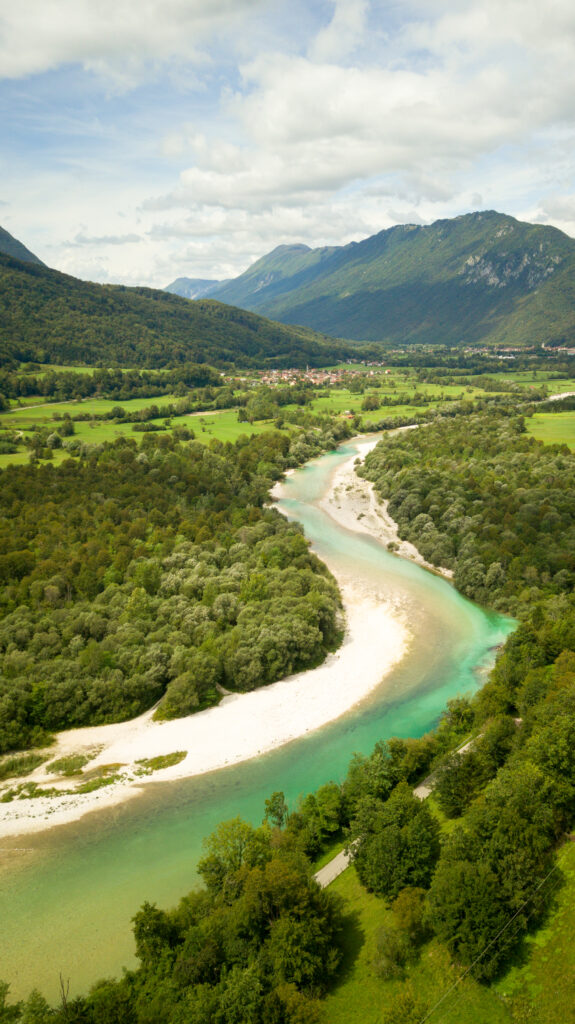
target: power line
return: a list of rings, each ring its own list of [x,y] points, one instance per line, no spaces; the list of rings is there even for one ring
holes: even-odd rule
[[[431,1008],[417,1024],[425,1024],[436,1010],[454,990],[468,975],[485,954],[497,941],[519,915],[532,900],[548,879],[561,867],[557,862],[540,882],[532,893],[528,898],[509,919],[496,935],[484,948],[471,964],[450,987]]]

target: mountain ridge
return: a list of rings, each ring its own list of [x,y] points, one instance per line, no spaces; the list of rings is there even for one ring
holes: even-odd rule
[[[287,323],[296,323],[339,337],[357,341],[393,344],[467,344],[508,345],[557,344],[575,339],[575,241],[555,227],[529,224],[495,211],[480,211],[426,225],[397,225],[362,240],[337,247],[278,246],[235,279],[211,292],[213,297]]]
[[[162,290],[188,299],[195,299],[208,297],[215,289],[226,284],[227,281],[211,279],[179,277],[172,282]]]

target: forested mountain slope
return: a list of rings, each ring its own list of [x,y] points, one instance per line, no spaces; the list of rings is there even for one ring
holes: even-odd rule
[[[158,290],[94,284],[82,281],[40,265],[22,261],[0,253],[0,364],[21,361],[56,362],[159,367],[188,361],[263,366],[324,365],[347,354],[350,349],[303,328],[288,327],[210,300],[193,302]]]
[[[305,246],[281,246],[249,268],[244,274],[213,292],[214,297],[289,323],[298,323],[344,338],[392,343],[522,345],[571,342],[575,339],[575,241],[555,228],[528,224],[490,210],[436,222],[429,226],[404,225],[385,230],[365,240],[342,247],[311,249]]]

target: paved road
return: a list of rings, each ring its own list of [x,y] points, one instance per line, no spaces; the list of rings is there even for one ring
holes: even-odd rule
[[[325,888],[348,867],[350,860],[350,854],[342,850],[329,862],[313,876],[321,888]]]

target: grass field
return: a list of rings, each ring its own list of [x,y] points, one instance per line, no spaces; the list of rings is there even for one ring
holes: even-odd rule
[[[92,374],[101,367],[68,365],[60,364],[41,364],[39,369],[29,369],[26,364],[22,364],[18,372],[19,375],[24,376],[28,375],[40,378],[51,372],[68,372],[82,374]],[[134,367],[121,367],[122,372],[128,372],[131,370],[138,372],[142,368]],[[147,372],[160,374],[166,372],[163,368],[162,369],[146,370]],[[107,369],[114,369],[110,367]]]
[[[385,1012],[405,983],[410,985],[415,995],[426,1003],[429,1011],[444,996],[459,976],[446,951],[435,941],[428,942],[422,949],[418,961],[409,968],[405,981],[385,981],[378,977],[375,966],[378,948],[378,933],[382,927],[391,922],[392,915],[381,899],[369,894],[362,888],[353,867],[348,869],[331,884],[330,891],[338,894],[342,900],[346,921],[344,940],[344,958],[338,981],[325,1000],[324,1024],[382,1024],[385,1020]],[[480,985],[471,978],[466,978],[451,994],[440,1003],[429,1019],[431,1024],[509,1024],[512,1019],[499,993]]]
[[[154,397],[132,399],[125,401],[116,401],[98,398],[76,401],[44,404],[38,409],[14,408],[0,417],[1,429],[24,429],[33,423],[41,425],[48,425],[54,422],[55,415],[61,417],[68,413],[71,417],[79,415],[100,416],[109,412],[114,408],[121,407],[128,413],[135,412],[155,404],[160,408],[170,403],[176,403],[180,400],[174,394]],[[33,404],[27,400],[27,404]]]
[[[555,886],[555,905],[544,927],[540,928],[533,937],[529,937],[524,944],[522,963],[511,968],[497,984],[496,989],[511,1005],[513,1012],[512,1020],[521,1023],[528,1020],[532,1024],[566,1024],[575,1020],[575,931],[573,927],[573,912],[575,905],[575,844],[567,842],[559,853],[558,860],[560,870],[554,879],[549,879]]]
[[[536,413],[526,421],[527,433],[546,444],[564,443],[575,451],[575,410],[558,413]]]
[[[224,442],[228,441],[235,442],[241,435],[250,436],[274,429],[274,421],[257,421],[252,424],[246,422],[240,423],[237,418],[237,411],[233,409],[215,413],[203,413],[198,416],[193,416],[179,420],[180,424],[184,422],[194,430],[197,441],[207,443],[213,438]]]
[[[549,379],[553,377],[553,371],[542,371],[502,372],[490,374],[493,378],[511,384],[519,384],[527,388],[531,386],[538,387],[544,384],[547,386],[549,393],[559,393],[564,391],[575,390],[575,379],[571,378]]]
[[[384,1024],[386,1009],[405,983],[426,1004],[429,1024],[566,1024],[575,1020],[575,933],[572,916],[575,905],[575,844],[567,842],[558,853],[558,871],[550,880],[553,890],[553,901],[546,923],[524,942],[506,973],[489,987],[478,983],[468,975],[459,981],[463,971],[453,965],[449,956],[435,939],[423,946],[418,960],[408,968],[404,980],[383,981],[377,974],[378,936],[381,928],[392,923],[393,915],[382,900],[366,892],[359,883],[354,868],[349,868],[332,883],[329,890],[340,897],[346,921],[344,937],[344,959],[335,984],[325,1002],[325,1024]]]
[[[318,388],[318,396],[305,410],[339,416],[349,412],[359,415],[364,422],[410,418],[440,406],[444,400],[473,399],[487,394],[483,389],[459,385],[421,384],[409,370],[393,370],[390,374],[376,370],[367,379],[366,392],[358,394],[344,387]],[[90,417],[85,420],[75,421],[75,437],[85,444],[97,444],[127,436],[140,440],[142,435],[134,430],[132,423],[124,424],[97,418],[120,406],[129,414],[154,404],[161,408],[179,400],[172,394],[118,401],[99,398],[47,404],[39,395],[24,400],[28,408],[14,406],[0,417],[0,430],[21,431],[24,436],[35,427],[53,430],[63,415]],[[252,424],[238,422],[236,409],[173,418],[168,430],[179,426],[190,426],[199,441],[206,443],[213,439],[233,442],[243,435],[249,436],[269,430],[273,425],[272,421],[259,421]],[[376,394],[383,402],[388,397],[406,394],[412,397],[416,392],[425,397],[424,404],[389,406],[383,404],[373,411],[361,410],[365,394]],[[549,441],[564,440],[574,447],[575,430],[570,424],[567,434],[544,436],[534,432],[543,429],[536,421],[545,419],[540,413],[533,421],[533,434]],[[29,451],[22,442],[17,454],[0,455],[0,468],[28,461]],[[65,451],[55,450],[52,461],[56,464],[68,457]],[[521,376],[526,386],[530,375],[514,375],[510,373],[505,375],[510,381]],[[568,390],[572,381],[556,381],[558,389]],[[164,426],[165,418],[161,415],[154,423]],[[297,412],[301,407],[293,405],[285,408]],[[81,367],[81,372],[92,372],[90,367]],[[73,369],[68,366],[53,369]]]
[[[252,436],[274,428],[273,421],[257,421],[252,424],[245,422],[239,423],[236,409],[225,410],[173,417],[169,431],[177,427],[186,427],[193,430],[197,441],[207,444],[214,438],[223,442],[234,442],[241,436]],[[134,431],[132,423],[119,423],[109,420],[88,420],[74,423],[75,430],[74,437],[83,443],[96,444],[114,440],[121,436],[132,437],[140,444],[143,433]],[[57,425],[52,416],[47,414],[49,410],[43,408],[35,413],[31,410],[5,414],[0,419],[0,429],[28,431],[36,424],[43,426]],[[28,462],[30,455],[29,449],[22,443],[17,453],[0,455],[0,468]],[[133,410],[149,406],[154,399],[138,399],[122,404],[124,408]],[[104,400],[95,400],[91,402],[75,403],[83,412],[90,410],[96,412]],[[51,461],[56,466],[70,456],[65,449],[55,449]],[[151,421],[159,425],[164,425],[164,417]],[[117,403],[105,403],[107,407]],[[64,407],[70,410],[71,404]]]

